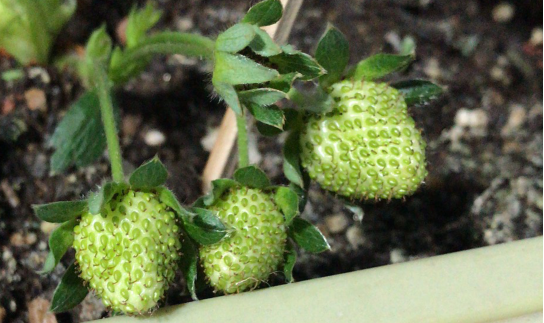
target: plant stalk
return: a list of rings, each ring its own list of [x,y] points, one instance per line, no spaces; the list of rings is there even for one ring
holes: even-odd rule
[[[237,127],[238,131],[237,138],[238,153],[239,159],[238,168],[242,168],[248,166],[249,164],[248,141],[247,126],[247,122],[245,114],[244,114],[243,109],[241,114],[237,114],[236,119],[237,117]]]
[[[124,182],[124,176],[121,153],[117,129],[114,118],[113,105],[110,92],[109,80],[105,70],[102,65],[98,63],[94,64],[95,72],[93,73],[95,76],[93,81],[99,98],[102,120],[104,128],[110,160],[112,177],[115,182]]]

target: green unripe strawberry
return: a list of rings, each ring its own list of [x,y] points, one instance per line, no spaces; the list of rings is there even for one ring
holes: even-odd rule
[[[301,131],[301,163],[311,178],[319,183],[323,188],[352,199],[380,199],[401,198],[415,192],[426,176],[425,143],[412,118],[408,113],[406,103],[402,95],[395,89],[384,83],[376,83],[368,81],[351,81],[347,80],[336,83],[331,87],[330,94],[335,101],[334,109],[327,114],[311,116]]]
[[[233,232],[218,243],[200,247],[200,259],[209,283],[217,290],[227,293],[237,293],[257,286],[268,278],[272,272],[276,271],[283,259],[287,235],[284,217],[274,202],[273,194],[245,187],[231,189],[209,207]]]
[[[73,245],[76,251],[76,261],[81,271],[80,275],[103,301],[107,307],[130,314],[149,312],[155,308],[174,277],[181,244],[175,214],[152,193],[129,190],[114,197],[104,208],[101,214],[94,215],[87,213],[83,215],[80,222],[74,229],[75,237]]]

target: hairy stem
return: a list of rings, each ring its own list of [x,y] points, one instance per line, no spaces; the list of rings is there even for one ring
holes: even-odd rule
[[[117,182],[124,182],[124,175],[119,140],[114,117],[113,106],[110,91],[109,79],[103,66],[99,64],[94,64],[94,79],[93,81],[99,98],[102,120],[106,137],[108,151],[110,159],[112,176],[113,180]]]
[[[237,126],[238,130],[237,139],[238,152],[239,160],[238,167],[241,168],[245,167],[249,165],[248,141],[246,117],[242,110],[242,114],[237,114]]]

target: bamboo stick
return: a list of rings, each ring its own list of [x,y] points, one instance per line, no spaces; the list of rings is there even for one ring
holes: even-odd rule
[[[211,151],[202,174],[202,189],[204,193],[207,193],[211,187],[211,182],[223,176],[233,149],[237,133],[235,113],[228,107],[222,120],[217,138]],[[281,0],[284,10],[284,14],[281,20],[277,23],[263,28],[275,41],[281,44],[286,42],[303,1],[304,0]]]
[[[97,321],[97,323],[163,323],[186,322],[257,323],[274,322],[291,323],[310,322],[315,323],[346,322],[399,323],[477,323],[490,322],[515,323],[542,322],[543,282],[543,237],[530,239],[460,252],[307,281],[228,296],[224,296],[162,309],[149,318],[138,318],[123,316]]]

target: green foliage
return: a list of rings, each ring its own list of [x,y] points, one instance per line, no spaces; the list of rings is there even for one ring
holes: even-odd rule
[[[348,76],[352,77],[355,80],[372,80],[383,77],[389,74],[406,68],[415,58],[413,54],[405,55],[400,55],[386,54],[380,53],[363,60],[358,63],[355,68]]]
[[[290,283],[294,282],[294,279],[292,275],[292,271],[296,263],[297,257],[296,249],[290,241],[286,244],[286,249],[284,259],[284,266],[283,271],[285,278],[288,283]]]
[[[250,8],[248,12],[242,20],[242,22],[252,24],[258,26],[266,26],[271,25],[279,21],[282,15],[283,9],[281,2],[277,0],[266,0],[256,4]]]
[[[0,0],[0,48],[4,48],[5,50],[16,58],[19,63],[24,64],[28,64],[34,62],[41,64],[45,64],[48,62],[51,49],[57,35],[66,22],[70,19],[76,8],[76,0],[43,0],[39,1],[27,0]]]
[[[280,129],[282,129],[285,122],[284,112],[274,105],[272,106],[265,106],[257,104],[248,104],[247,107],[248,109],[258,122]]]
[[[236,53],[240,51],[250,44],[255,36],[255,30],[252,25],[243,23],[239,23],[234,25],[219,35],[216,40],[215,45],[215,49],[219,51],[231,53]]]
[[[66,252],[72,245],[74,239],[73,234],[73,229],[76,224],[76,219],[72,219],[64,223],[53,231],[49,239],[49,245],[50,251],[47,257],[43,269],[38,273],[43,274],[52,272],[59,262],[62,257]]]
[[[114,195],[119,193],[129,188],[125,183],[108,182],[101,186],[98,192],[92,193],[88,200],[88,206],[90,214],[98,214],[102,212],[106,204],[112,199]]]
[[[56,288],[51,304],[50,311],[54,313],[59,313],[67,311],[79,304],[85,298],[89,291],[85,286],[82,279],[79,277],[75,263],[73,262],[68,268],[64,274],[59,285]]]
[[[183,226],[188,235],[197,242],[202,245],[208,245],[216,243],[222,239],[228,232],[228,230],[218,217],[212,212],[203,208],[192,207],[191,213],[182,214]]]
[[[198,247],[196,243],[189,237],[185,237],[185,238],[182,244],[182,249],[180,250],[183,256],[180,258],[179,265],[180,269],[183,274],[189,292],[193,300],[198,300],[196,293],[196,288],[195,284],[197,279],[198,273]]]
[[[282,46],[283,53],[270,57],[270,62],[276,65],[278,70],[281,74],[298,73],[300,74],[302,80],[311,80],[325,74],[326,72],[313,57],[295,49],[287,44],[286,46]]]
[[[283,148],[283,171],[287,179],[300,187],[304,187],[304,181],[300,165],[299,148],[299,137],[300,135],[298,131],[293,131],[287,139]]]
[[[348,42],[342,33],[332,25],[328,25],[326,30],[319,42],[315,54],[316,61],[327,71],[327,74],[323,75],[319,78],[321,85],[325,88],[340,80],[341,77],[349,61],[349,46]]]
[[[274,195],[275,202],[280,208],[285,218],[285,224],[289,225],[292,221],[299,213],[299,207],[298,209],[299,202],[298,195],[294,191],[287,187],[279,187],[276,192],[275,197]]]
[[[139,44],[145,37],[147,32],[158,22],[161,17],[161,12],[155,9],[154,5],[149,1],[145,7],[145,8],[139,10],[135,7],[132,8],[127,20],[126,35],[126,42],[127,48],[132,48]]]
[[[248,166],[243,168],[239,168],[234,174],[234,179],[243,185],[248,187],[261,189],[266,188],[270,186],[270,181],[264,172],[260,169],[255,166]]]
[[[168,176],[167,170],[156,155],[154,158],[147,162],[143,164],[134,171],[130,177],[129,182],[132,188],[137,189],[150,189],[162,185],[166,180]]]
[[[79,216],[83,213],[87,211],[88,207],[86,199],[79,201],[67,201],[55,202],[47,204],[37,205],[33,205],[32,207],[36,216],[42,220],[47,222],[56,223],[62,223],[73,219]]]
[[[320,231],[313,225],[309,222],[299,217],[295,217],[292,223],[289,227],[289,236],[301,247],[305,250],[312,253],[318,253],[331,249],[326,239]]]
[[[429,102],[438,98],[442,95],[444,91],[443,88],[429,81],[423,80],[408,80],[394,83],[390,85],[395,88],[404,95],[404,99],[408,105],[413,105],[429,103]]]

